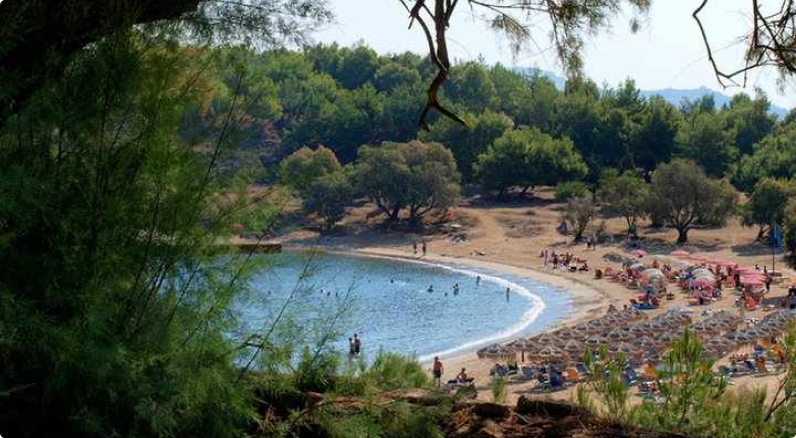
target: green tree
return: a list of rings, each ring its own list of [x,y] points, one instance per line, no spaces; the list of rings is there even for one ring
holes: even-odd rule
[[[676,137],[677,151],[679,156],[687,159],[691,159],[704,168],[706,173],[712,177],[723,177],[731,165],[737,160],[738,154],[736,147],[732,144],[732,140],[728,132],[724,131],[724,125],[720,115],[709,112],[700,112],[693,115],[683,123]]]
[[[510,118],[502,114],[487,111],[477,116],[467,115],[463,116],[467,122],[467,127],[447,119],[441,119],[433,124],[428,131],[421,131],[420,138],[424,141],[432,141],[441,143],[452,150],[465,181],[473,182],[473,167],[479,155],[485,151],[498,138],[514,126]]]
[[[575,241],[581,241],[585,232],[597,213],[597,207],[589,196],[577,197],[572,198],[568,201],[562,214],[562,219],[568,224]]]
[[[311,184],[317,179],[323,176],[337,172],[341,170],[341,166],[333,151],[322,146],[314,150],[306,147],[300,149],[289,156],[282,161],[280,173],[283,184],[288,185],[293,187],[301,193],[304,193]]]
[[[733,169],[732,182],[742,191],[750,193],[758,182],[764,178],[789,179],[796,175],[796,125],[786,126],[782,131],[773,133],[756,144],[752,155],[743,156],[738,165]]]
[[[485,109],[495,109],[499,103],[496,89],[488,70],[481,64],[474,62],[470,62],[453,67],[451,71],[451,79],[445,84],[445,88],[446,95],[470,111],[479,112]]]
[[[675,140],[679,127],[681,116],[675,107],[659,96],[651,96],[640,111],[631,117],[631,121],[627,127],[626,136],[629,150],[633,158],[634,167],[638,167],[651,172],[658,164],[670,161],[675,148]]]
[[[240,328],[229,306],[244,295],[251,261],[230,247],[230,256],[221,264],[215,255],[230,236],[232,223],[251,219],[241,207],[249,202],[242,187],[217,167],[226,152],[225,139],[233,137],[243,111],[258,104],[239,97],[239,105],[218,118],[230,123],[210,123],[213,142],[206,148],[191,148],[180,141],[179,130],[183,114],[195,108],[209,84],[201,74],[213,65],[198,52],[167,44],[171,39],[132,32],[114,33],[74,58],[69,75],[60,78],[0,128],[0,313],[2,378],[0,382],[0,419],[4,435],[27,437],[61,434],[75,436],[236,436],[253,413],[253,400],[247,386],[237,380],[240,351],[234,333]],[[241,67],[236,81],[243,81],[248,69]],[[232,84],[231,90],[243,90],[243,83]]]
[[[754,100],[742,93],[734,96],[729,105],[723,112],[726,129],[730,137],[742,156],[753,153],[753,145],[772,132],[776,124],[776,117],[769,113],[770,103],[766,97],[761,95]]]
[[[522,195],[537,186],[547,185],[551,186],[563,181],[582,179],[588,170],[581,157],[568,138],[557,139],[534,128],[523,128],[505,132],[487,151],[479,156],[475,168],[476,175],[481,183],[489,189],[498,191],[500,197],[511,187],[522,187]]]
[[[790,251],[791,254],[796,254],[796,199],[791,198],[785,203],[783,234],[786,248]]]
[[[356,163],[354,172],[357,189],[375,203],[378,209],[384,213],[390,222],[397,221],[402,210],[408,208],[408,220],[415,225],[430,211],[451,206],[457,201],[460,191],[460,178],[452,153],[441,144],[413,141],[408,143],[399,143],[385,142],[379,147],[363,146],[360,150],[360,156]]]
[[[660,165],[653,174],[647,211],[650,215],[659,218],[664,225],[675,229],[678,233],[677,244],[687,243],[688,232],[698,224],[720,224],[732,213],[736,203],[737,195],[734,189],[726,181],[711,179],[705,173],[694,161],[676,159],[669,163]]]
[[[334,172],[325,174],[316,178],[310,183],[305,192],[304,199],[305,209],[323,219],[327,229],[332,229],[340,221],[345,217],[345,207],[350,204],[354,196],[354,192],[353,187],[348,177],[344,171],[339,170]]]
[[[635,236],[637,232],[637,223],[639,219],[645,217],[649,194],[649,186],[643,179],[630,172],[626,172],[620,175],[610,174],[605,176],[601,179],[598,193],[598,197],[601,202],[601,212],[608,217],[623,217],[626,222],[628,235]]]
[[[744,226],[759,226],[757,239],[762,241],[764,237],[770,230],[771,225],[782,226],[785,218],[785,208],[789,199],[796,195],[796,186],[790,181],[765,178],[757,183],[748,201],[743,207],[742,222]]]

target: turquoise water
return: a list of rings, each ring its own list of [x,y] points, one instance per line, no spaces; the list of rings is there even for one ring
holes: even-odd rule
[[[565,291],[534,280],[478,268],[346,255],[288,252],[277,255],[261,255],[270,259],[270,267],[254,276],[251,285],[256,299],[243,310],[243,317],[250,329],[260,330],[270,326],[280,313],[293,321],[294,329],[305,343],[314,343],[332,327],[341,335],[330,341],[339,351],[348,351],[347,338],[355,332],[362,338],[364,355],[372,357],[379,349],[414,355],[424,362],[436,355],[447,357],[476,350],[484,345],[543,330],[563,319],[572,308],[570,297]],[[453,286],[457,282],[460,287],[459,295],[454,295]],[[481,275],[480,285],[475,279]]]

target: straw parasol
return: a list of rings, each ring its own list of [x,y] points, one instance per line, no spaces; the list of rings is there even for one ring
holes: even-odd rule
[[[587,338],[586,338],[584,342],[584,345],[593,349],[595,349],[599,347],[599,345],[606,343],[606,340],[601,336],[591,336]]]
[[[541,345],[530,338],[523,338],[508,344],[508,347],[517,351],[529,352],[534,351],[541,348]]]
[[[665,332],[656,338],[660,341],[664,343],[669,344],[676,340],[680,338],[680,335],[676,334],[672,332]]]
[[[516,359],[516,352],[512,349],[506,346],[499,344],[494,344],[483,348],[477,351],[478,358],[486,358],[501,359],[512,360]]]
[[[537,352],[532,356],[538,360],[544,362],[558,362],[566,360],[568,356],[565,351],[553,346],[547,346]]]
[[[564,344],[563,350],[570,354],[570,356],[576,356],[582,354],[585,350],[585,346],[580,342],[571,339]]]
[[[631,336],[628,332],[624,332],[619,330],[611,330],[605,337],[609,342],[614,343],[630,340]]]

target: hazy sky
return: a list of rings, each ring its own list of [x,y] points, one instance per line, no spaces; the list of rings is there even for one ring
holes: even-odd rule
[[[613,85],[626,78],[633,78],[641,89],[706,87],[721,90],[707,60],[698,27],[691,16],[692,10],[699,4],[699,0],[652,0],[653,5],[640,31],[634,34],[629,31],[630,13],[618,17],[612,28],[589,40],[585,52],[585,73],[600,84],[606,83]],[[320,42],[337,42],[344,45],[350,45],[362,40],[380,53],[410,51],[425,54],[428,46],[419,28],[407,29],[408,22],[405,11],[398,0],[329,0],[336,14],[336,23],[321,29],[314,38]],[[505,65],[536,67],[561,74],[561,68],[550,45],[547,22],[544,17],[533,18],[540,28],[533,35],[538,46],[514,56],[505,41],[483,25],[482,21],[472,15],[466,2],[462,1],[458,8],[449,33],[449,47],[452,59],[462,61],[483,58],[489,63],[501,62]],[[705,26],[720,65],[728,71],[741,66],[743,46],[736,41],[749,29],[749,0],[713,0],[704,11]],[[751,76],[746,90],[735,88],[722,91],[727,94],[745,91],[751,94],[755,86],[760,87],[778,105],[788,108],[796,106],[796,91],[792,88],[778,92],[776,71],[756,71]]]

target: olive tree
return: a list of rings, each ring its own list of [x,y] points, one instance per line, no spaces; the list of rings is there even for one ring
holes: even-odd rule
[[[687,242],[689,231],[699,224],[713,225],[722,224],[733,211],[737,198],[737,192],[727,181],[708,178],[702,168],[692,161],[681,159],[676,159],[669,163],[660,165],[657,170],[653,173],[649,199],[647,205],[647,212],[652,216],[659,218],[665,226],[676,229],[678,233],[677,243],[681,244]]]
[[[294,188],[303,194],[307,189],[317,178],[336,172],[340,171],[341,165],[338,160],[333,151],[320,145],[316,150],[305,147],[298,150],[286,158],[282,161],[280,171],[282,183]]]
[[[592,201],[589,196],[583,196],[572,198],[568,201],[562,214],[562,218],[569,226],[576,242],[582,240],[584,233],[596,215],[597,209],[595,205]]]
[[[770,230],[771,225],[781,226],[785,218],[785,209],[787,201],[796,194],[796,187],[791,181],[766,178],[756,184],[748,202],[743,206],[742,217],[742,224],[749,227],[754,226],[759,226],[757,240],[762,240]]]
[[[452,152],[438,143],[425,143],[418,141],[406,143],[383,142],[379,147],[363,146],[359,152],[359,157],[354,167],[354,174],[358,191],[369,198],[387,217],[389,222],[397,221],[402,210],[407,209],[409,222],[416,225],[429,211],[454,205],[460,195],[460,177]]]
[[[307,211],[315,214],[324,221],[325,228],[332,229],[340,221],[345,217],[345,207],[353,200],[353,188],[349,179],[343,170],[327,174],[316,179],[307,187],[304,197],[304,204]]]
[[[628,235],[636,236],[637,230],[637,221],[645,216],[649,193],[649,186],[643,179],[631,172],[618,175],[607,175],[601,180],[598,195],[601,202],[601,213],[609,217],[623,217],[626,222]]]

